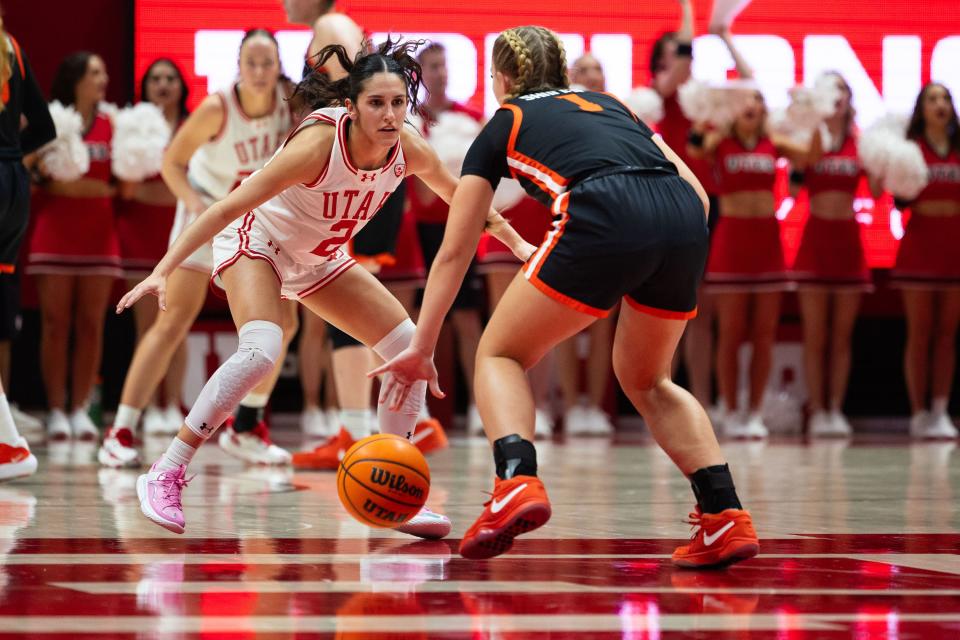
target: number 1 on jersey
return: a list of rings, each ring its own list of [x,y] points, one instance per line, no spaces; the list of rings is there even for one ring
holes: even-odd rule
[[[600,112],[604,110],[602,106],[598,104],[589,101],[576,93],[571,93],[558,96],[555,97],[561,100],[565,100],[578,106],[581,110],[589,112]]]

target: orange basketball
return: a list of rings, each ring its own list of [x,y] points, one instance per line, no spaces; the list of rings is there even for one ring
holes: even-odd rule
[[[337,484],[339,497],[346,510],[361,523],[378,528],[393,528],[402,524],[419,511],[426,502],[430,486],[430,475],[427,463],[421,452],[405,438],[390,434],[377,434],[358,441],[348,450],[342,459],[338,471]]]

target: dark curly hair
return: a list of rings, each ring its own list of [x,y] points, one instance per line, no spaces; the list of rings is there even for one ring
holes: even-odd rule
[[[344,103],[347,98],[355,103],[367,80],[376,73],[392,73],[402,78],[405,83],[408,101],[413,112],[420,113],[418,96],[421,80],[421,66],[413,55],[417,48],[424,44],[424,40],[410,41],[388,40],[371,50],[369,43],[365,43],[364,49],[353,59],[342,45],[328,45],[311,58],[312,71],[298,83],[291,98],[296,111],[306,108],[315,109]],[[331,57],[335,57],[347,75],[339,80],[333,82],[321,68]]]

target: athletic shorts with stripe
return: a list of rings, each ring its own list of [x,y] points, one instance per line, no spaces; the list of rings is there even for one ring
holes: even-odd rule
[[[704,271],[708,250],[708,231],[703,206],[694,189],[675,173],[659,170],[617,168],[598,173],[583,180],[555,200],[553,225],[539,249],[524,266],[523,273],[528,280],[547,295],[579,311],[600,317],[607,316],[621,297],[635,309],[663,318],[688,319],[696,315],[697,290]]]
[[[223,287],[221,276],[223,271],[243,257],[265,261],[271,266],[280,283],[281,295],[284,299],[297,300],[307,297],[332,282],[356,263],[343,249],[339,249],[323,264],[302,264],[291,259],[269,236],[257,220],[254,212],[248,212],[221,231],[213,240],[213,257],[215,266],[211,280],[214,292],[218,293]]]

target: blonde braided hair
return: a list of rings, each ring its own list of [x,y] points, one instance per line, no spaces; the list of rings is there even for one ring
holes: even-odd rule
[[[513,77],[512,89],[506,97],[508,100],[537,89],[568,88],[566,56],[565,50],[558,36],[551,30],[537,26],[522,26],[503,31],[494,43],[493,54],[494,69]]]

